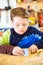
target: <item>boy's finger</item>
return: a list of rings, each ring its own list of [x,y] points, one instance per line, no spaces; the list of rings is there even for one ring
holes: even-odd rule
[[[16,49],[22,52],[24,52],[24,50],[20,48]]]
[[[17,53],[21,55],[24,55],[24,52],[23,51],[17,50]]]
[[[31,53],[36,53],[38,49],[37,47],[34,47],[31,49]]]
[[[31,51],[31,53],[36,53],[37,51],[34,47]]]

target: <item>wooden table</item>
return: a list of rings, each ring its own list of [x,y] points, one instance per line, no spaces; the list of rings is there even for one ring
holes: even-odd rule
[[[13,56],[4,54],[0,54],[0,65],[43,65],[43,50],[38,51],[36,54],[34,54],[31,55],[30,53],[30,56]]]

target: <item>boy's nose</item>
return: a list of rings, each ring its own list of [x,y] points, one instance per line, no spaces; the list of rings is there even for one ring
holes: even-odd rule
[[[21,26],[20,24],[19,28],[23,28],[22,24]]]
[[[23,26],[21,24],[19,27],[19,30],[23,30]]]

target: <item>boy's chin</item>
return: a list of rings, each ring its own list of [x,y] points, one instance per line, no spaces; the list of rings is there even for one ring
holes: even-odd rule
[[[17,34],[23,35],[25,33],[19,33]]]
[[[23,35],[25,33],[19,33],[17,34]]]

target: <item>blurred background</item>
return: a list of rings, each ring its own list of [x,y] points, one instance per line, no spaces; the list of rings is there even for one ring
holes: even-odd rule
[[[40,30],[42,33],[43,31],[43,0],[0,0],[0,31],[2,27],[3,29],[2,28],[2,32],[4,28],[12,28],[12,22],[10,18],[10,13],[11,9],[18,7],[22,7],[25,8],[28,13],[29,13],[30,17],[28,18],[29,24],[29,26],[33,26]]]

